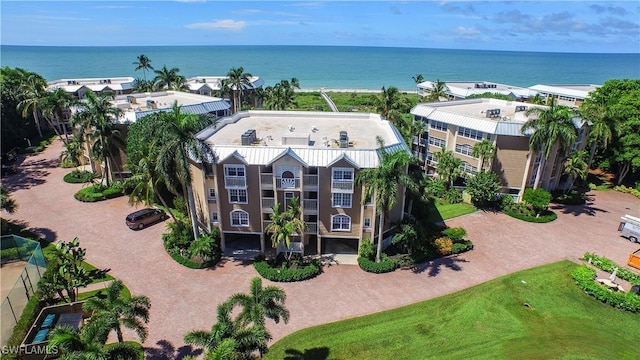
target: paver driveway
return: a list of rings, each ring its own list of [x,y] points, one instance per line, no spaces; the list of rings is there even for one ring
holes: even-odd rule
[[[575,260],[587,251],[604,255],[619,263],[625,263],[629,253],[640,247],[618,236],[617,229],[620,217],[626,213],[640,215],[640,201],[631,195],[611,191],[594,193],[588,206],[558,208],[559,219],[549,224],[526,223],[501,214],[479,212],[448,221],[449,226],[464,226],[476,246],[474,251],[459,256],[428,263],[416,271],[403,270],[388,274],[376,275],[363,272],[357,266],[343,265],[330,266],[317,278],[300,283],[276,284],[287,291],[287,306],[291,313],[290,324],[268,325],[275,340],[296,330],[314,325],[388,309],[447,294],[519,270],[563,259]],[[82,185],[63,183],[62,178],[69,170],[56,167],[62,147],[58,141],[43,153],[27,157],[21,167],[20,173],[2,179],[10,188],[19,205],[18,211],[9,217],[24,222],[33,230],[42,233],[51,239],[68,241],[78,235],[90,262],[99,267],[110,268],[112,275],[123,280],[133,294],[143,294],[150,297],[152,306],[146,357],[162,359],[181,357],[192,350],[182,342],[183,334],[192,329],[209,329],[215,321],[216,305],[236,292],[247,291],[250,279],[257,275],[253,267],[238,262],[228,261],[213,269],[191,270],[178,265],[165,253],[160,237],[165,225],[158,224],[140,231],[131,231],[125,226],[124,217],[134,209],[122,198],[96,203],[80,203],[72,196]]]

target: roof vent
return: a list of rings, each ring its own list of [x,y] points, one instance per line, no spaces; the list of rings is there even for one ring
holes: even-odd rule
[[[489,118],[493,118],[500,117],[501,110],[499,109],[488,109],[486,112],[486,117]]]

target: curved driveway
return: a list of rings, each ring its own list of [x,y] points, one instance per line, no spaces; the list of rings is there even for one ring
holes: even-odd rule
[[[309,281],[285,284],[274,283],[287,291],[287,308],[292,312],[289,324],[268,324],[275,340],[294,331],[310,326],[380,311],[451,293],[515,271],[563,259],[577,260],[586,250],[606,256],[621,264],[626,263],[628,255],[639,247],[618,236],[617,229],[620,217],[626,213],[640,215],[640,201],[631,195],[610,191],[592,193],[590,202],[585,206],[556,208],[559,219],[549,224],[526,223],[501,214],[478,212],[448,221],[448,226],[464,226],[476,246],[474,251],[458,256],[427,263],[419,269],[398,271],[388,274],[376,275],[363,272],[355,265],[334,265],[325,268],[325,273]],[[125,215],[133,210],[124,197],[97,203],[80,203],[72,196],[83,185],[63,183],[62,178],[70,170],[57,167],[62,145],[58,140],[43,153],[27,156],[17,174],[2,179],[19,205],[17,212],[9,217],[26,223],[28,227],[54,241],[80,238],[81,247],[87,247],[87,260],[100,268],[110,268],[112,275],[123,280],[133,294],[143,294],[149,297],[152,305],[146,358],[179,358],[193,351],[181,339],[186,332],[195,329],[209,329],[216,319],[216,306],[235,292],[247,291],[250,279],[257,275],[252,266],[234,261],[227,261],[212,269],[198,270],[187,269],[174,262],[163,249],[161,235],[165,227],[161,223],[140,231],[131,231],[124,224]]]

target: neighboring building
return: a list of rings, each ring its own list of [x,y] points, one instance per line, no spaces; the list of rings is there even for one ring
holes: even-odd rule
[[[291,198],[299,198],[304,220],[309,226],[302,239],[308,253],[357,253],[361,240],[377,236],[375,199],[363,199],[363,189],[355,185],[354,180],[361,170],[379,166],[377,135],[384,139],[385,151],[409,151],[400,134],[393,125],[376,114],[353,113],[273,111],[244,111],[235,114],[200,132],[197,137],[206,141],[218,157],[214,164],[192,164],[193,189],[199,225],[204,228],[219,226],[222,234],[222,249],[228,248],[235,240],[252,241],[254,246],[264,252],[271,240],[264,230],[269,222],[273,204],[277,202],[285,206]],[[404,204],[404,192],[400,191],[396,207],[391,211],[389,223],[401,221]]]
[[[538,93],[544,98],[547,99],[551,97],[555,97],[558,105],[564,105],[574,107],[579,107],[588,96],[590,92],[594,91],[601,85],[547,85],[538,84],[528,88]]]
[[[116,96],[114,100],[115,106],[122,110],[122,117],[117,120],[121,123],[131,123],[151,113],[162,111],[172,111],[174,103],[181,107],[181,112],[186,113],[190,113],[199,115],[206,114],[216,117],[222,117],[230,114],[230,105],[227,101],[220,98],[177,91],[160,91],[162,92],[144,93],[138,93]]]
[[[537,93],[529,89],[513,86],[484,81],[477,82],[463,81],[452,81],[450,82],[445,82],[445,92],[449,100],[461,100],[473,95],[479,95],[489,92],[508,96],[513,100],[526,101]],[[419,97],[424,97],[429,95],[433,90],[435,82],[431,81],[425,81],[417,84]]]
[[[118,95],[127,94],[132,93],[136,83],[136,80],[132,77],[113,77],[111,78],[90,78],[64,79],[56,80],[48,82],[48,89],[51,90],[62,88],[67,92],[71,94],[77,99],[84,99],[87,91],[90,90],[96,93],[105,93],[109,92]]]
[[[529,118],[525,113],[529,107],[541,105],[492,99],[473,99],[467,100],[417,104],[411,111],[416,121],[423,121],[427,126],[427,132],[413,139],[412,152],[424,162],[425,171],[429,174],[434,174],[437,166],[433,154],[443,148],[454,151],[455,156],[463,160],[463,170],[469,174],[478,173],[482,160],[471,156],[473,146],[484,139],[492,141],[496,149],[496,154],[491,163],[491,170],[498,174],[504,193],[510,194],[519,200],[526,186],[533,187],[541,158],[540,154],[532,154],[529,149],[529,136],[522,134],[521,127]],[[556,147],[542,170],[539,186],[550,190],[559,188],[566,154],[560,154]],[[579,130],[579,139],[571,148],[584,149],[589,126],[578,118],[574,118],[574,124]]]
[[[195,76],[187,79],[187,84],[191,93],[209,96],[213,96],[215,91],[219,91],[222,87],[222,81],[228,77],[224,76]],[[255,88],[261,88],[264,84],[264,80],[258,77],[250,77],[250,81],[254,89]]]

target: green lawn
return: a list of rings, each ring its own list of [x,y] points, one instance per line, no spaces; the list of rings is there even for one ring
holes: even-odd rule
[[[564,261],[508,275],[453,294],[389,311],[301,330],[282,339],[271,347],[265,359],[514,359],[640,359],[638,344],[640,337],[640,316],[614,309],[584,294],[573,282],[569,273],[578,265],[569,261]]]
[[[440,204],[436,201],[435,206],[440,215],[440,217],[444,220],[475,212],[477,209],[472,205],[464,203],[450,204],[446,203]]]

